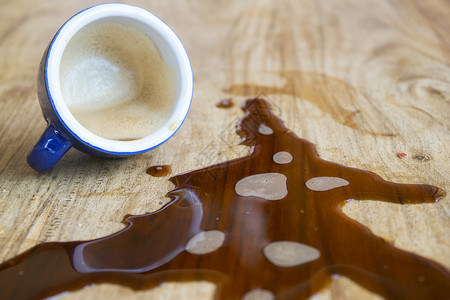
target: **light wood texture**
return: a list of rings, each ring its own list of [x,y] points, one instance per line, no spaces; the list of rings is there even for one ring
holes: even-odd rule
[[[171,164],[173,174],[202,167],[247,153],[234,134],[234,124],[242,114],[237,104],[231,110],[214,107],[217,101],[231,96],[238,105],[245,99],[263,94],[276,105],[276,112],[297,135],[315,143],[322,158],[348,166],[374,171],[385,179],[402,183],[428,183],[450,191],[450,17],[450,3],[446,0],[411,1],[407,0],[259,1],[128,1],[156,14],[172,27],[183,42],[191,59],[195,80],[195,90],[192,108],[182,129],[167,143],[148,153],[126,159],[112,160],[95,158],[71,149],[50,173],[39,174],[28,167],[25,158],[45,127],[36,96],[36,74],[41,56],[51,38],[64,21],[78,11],[101,1],[62,1],[0,0],[0,262],[5,261],[41,242],[92,239],[110,234],[124,227],[120,222],[125,214],[138,214],[159,209],[168,199],[163,196],[172,187],[167,178],[152,178],[144,172],[148,167],[158,164]],[[398,247],[434,260],[450,269],[450,197],[446,196],[440,203],[404,206],[378,202],[353,202],[345,207],[346,213]],[[70,299],[114,299],[151,297],[165,299],[210,299],[214,292],[214,285],[205,282],[188,284],[167,284],[155,290],[135,292],[114,285],[100,285],[64,296]],[[320,295],[320,299],[346,299],[377,298],[346,278],[338,278]],[[398,152],[407,153],[405,158],[396,157]]]

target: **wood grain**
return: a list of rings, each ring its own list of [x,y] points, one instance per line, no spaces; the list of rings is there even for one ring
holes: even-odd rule
[[[238,105],[230,109],[218,109],[214,103],[229,96],[239,105],[245,98],[265,94],[276,107],[276,112],[296,134],[315,143],[322,158],[349,166],[373,171],[388,180],[403,183],[428,183],[450,191],[450,126],[448,120],[450,113],[450,4],[445,0],[413,1],[358,1],[267,1],[128,1],[156,14],[172,27],[183,42],[191,59],[195,81],[194,101],[188,119],[174,138],[151,152],[126,159],[110,160],[94,158],[72,149],[50,173],[38,174],[28,167],[24,158],[45,127],[36,98],[36,79],[38,63],[47,44],[64,21],[78,11],[101,1],[58,1],[2,0],[0,7],[0,262],[9,259],[39,243],[51,241],[85,240],[105,236],[124,227],[120,222],[124,215],[156,210],[169,200],[163,196],[172,187],[167,178],[154,178],[144,172],[149,166],[163,164],[172,165],[172,175],[236,157],[247,152],[233,133],[235,121],[242,115]],[[398,247],[433,259],[450,269],[450,199],[448,195],[436,205],[397,206],[378,202],[354,202],[346,206],[346,213]],[[136,292],[112,285],[97,286],[65,296],[69,299],[143,297],[211,299],[215,287],[206,282],[183,285],[169,283],[153,291]],[[339,278],[319,297],[323,299],[351,299],[369,297],[368,292],[347,279]],[[396,156],[398,152],[407,153],[403,159]]]

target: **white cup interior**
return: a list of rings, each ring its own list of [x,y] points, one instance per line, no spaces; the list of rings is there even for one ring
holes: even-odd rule
[[[52,104],[61,120],[66,126],[69,131],[85,144],[106,153],[131,154],[143,152],[156,147],[171,137],[183,123],[189,109],[192,97],[193,87],[193,80],[192,71],[188,57],[184,48],[177,36],[164,22],[146,10],[131,5],[114,3],[94,6],[83,11],[74,16],[65,23],[58,32],[50,46],[47,59],[46,74],[46,81]],[[61,89],[60,78],[60,66],[65,47],[76,33],[83,28],[101,22],[117,22],[140,29],[156,43],[164,59],[174,70],[176,85],[176,96],[173,111],[163,126],[151,134],[140,139],[129,141],[121,141],[105,139],[92,133],[82,126],[74,117],[65,103]]]

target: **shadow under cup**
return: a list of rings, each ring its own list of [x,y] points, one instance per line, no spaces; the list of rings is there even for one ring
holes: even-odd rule
[[[89,8],[74,16],[65,23],[54,37],[42,59],[38,79],[38,94],[41,107],[48,126],[46,130],[27,158],[30,166],[39,171],[49,170],[64,154],[72,146],[84,152],[95,155],[109,157],[118,157],[141,153],[155,148],[170,138],[182,124],[188,112],[192,98],[193,86],[192,70],[185,50],[175,33],[163,22],[152,14],[140,8],[123,4],[104,4]]]

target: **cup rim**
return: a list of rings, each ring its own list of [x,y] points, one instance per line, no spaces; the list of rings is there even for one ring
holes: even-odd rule
[[[119,3],[108,3],[97,5],[84,9],[73,16],[63,24],[56,34],[49,46],[45,67],[45,82],[48,93],[49,100],[57,116],[67,131],[83,144],[104,153],[119,155],[126,155],[142,153],[157,147],[166,141],[175,134],[184,122],[189,110],[192,101],[193,91],[193,79],[192,68],[186,51],[178,37],[168,25],[147,10],[132,5]],[[91,22],[110,17],[125,17],[149,27],[161,36],[170,47],[176,60],[181,73],[178,97],[175,101],[175,106],[171,114],[162,127],[145,137],[136,140],[126,141],[111,140],[98,136],[84,128],[74,117],[64,101],[60,85],[59,71],[61,59],[65,48],[73,36],[82,28]]]

